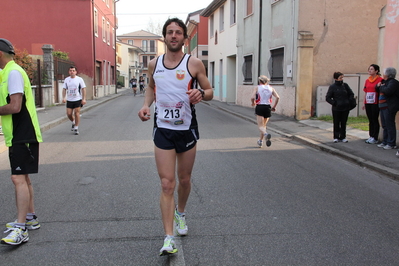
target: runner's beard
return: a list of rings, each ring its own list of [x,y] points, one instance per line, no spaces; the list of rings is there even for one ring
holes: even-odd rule
[[[169,51],[173,52],[177,52],[181,51],[184,44],[185,43],[182,43],[178,46],[173,46],[169,43],[171,42],[167,42],[166,44]]]

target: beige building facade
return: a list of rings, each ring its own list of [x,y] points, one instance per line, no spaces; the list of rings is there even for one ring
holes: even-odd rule
[[[379,36],[378,21],[386,0],[373,0],[355,1],[337,0],[333,1],[323,0],[319,1],[305,0],[273,0],[269,1],[251,0],[237,1],[237,22],[238,26],[237,51],[237,104],[250,106],[249,95],[253,87],[257,85],[257,77],[263,73],[271,78],[271,84],[280,95],[281,99],[276,111],[281,114],[301,119],[306,119],[317,114],[317,87],[322,86],[328,86],[332,83],[334,71],[339,71],[349,75],[357,95],[362,96],[357,91],[362,90],[364,82],[360,73],[366,73],[369,65],[378,62],[378,42]]]

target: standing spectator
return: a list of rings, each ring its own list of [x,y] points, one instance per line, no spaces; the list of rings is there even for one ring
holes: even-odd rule
[[[266,140],[266,145],[268,148],[271,144],[271,134],[266,132],[266,127],[269,120],[271,116],[271,112],[274,112],[280,98],[274,88],[268,85],[270,79],[262,74],[258,79],[259,85],[254,88],[251,98],[252,106],[256,105],[255,109],[255,113],[257,117],[257,123],[260,133],[260,138],[257,142],[258,146],[261,148],[263,144],[263,138],[267,139]],[[276,97],[275,98],[275,102],[272,108],[271,106],[272,100],[272,96]]]
[[[71,66],[69,69],[70,76],[65,79],[63,87],[63,103],[67,102],[66,103],[67,112],[67,116],[72,123],[72,130],[76,136],[79,134],[78,128],[80,121],[80,110],[83,105],[86,104],[86,92],[85,90],[86,86],[82,78],[77,75],[77,69],[75,66]]]
[[[385,85],[385,82],[387,78],[387,77],[384,73],[383,78],[383,80],[377,84],[376,89],[379,96],[378,104],[380,111],[380,118],[381,126],[383,130],[383,134],[382,142],[376,146],[382,148],[383,148],[387,145],[388,137],[388,131],[386,127],[386,121],[388,118],[389,113],[388,106],[385,95],[381,92],[380,88]]]
[[[28,229],[33,230],[41,227],[35,214],[34,205],[34,196],[32,184],[29,175],[31,174],[38,173],[39,153],[39,142],[43,142],[38,121],[35,104],[30,81],[26,73],[20,66],[15,63],[14,58],[15,53],[12,45],[7,39],[0,39],[0,81],[0,113],[2,120],[2,127],[6,144],[9,148],[9,157],[11,169],[11,179],[15,187],[15,193],[17,209],[17,218],[14,222],[6,223],[7,232],[11,231],[7,236],[1,239],[2,244],[17,245],[29,241]]]
[[[365,82],[364,88],[365,96],[363,109],[365,109],[369,122],[369,138],[365,142],[370,144],[374,144],[378,143],[379,127],[380,129],[379,118],[379,109],[378,102],[379,96],[376,90],[376,85],[381,82],[382,78],[380,75],[380,67],[375,64],[371,64],[368,69],[369,77]]]
[[[396,114],[399,110],[399,82],[395,78],[397,73],[396,69],[392,67],[385,68],[384,74],[387,78],[384,85],[379,88],[379,91],[385,95],[388,108],[388,111],[385,123],[386,123],[386,127],[388,135],[387,144],[383,148],[387,150],[396,148],[396,127],[395,122]]]
[[[336,143],[340,141],[347,143],[348,141],[346,138],[346,125],[350,110],[350,100],[354,98],[354,94],[349,85],[343,82],[344,75],[340,72],[335,72],[333,75],[335,82],[330,86],[326,95],[326,101],[332,105],[333,125],[333,142]]]
[[[207,78],[204,64],[198,59],[182,52],[182,48],[187,38],[187,28],[184,22],[177,18],[171,18],[166,21],[163,27],[163,34],[166,46],[166,53],[150,61],[149,66],[149,82],[143,105],[138,114],[142,121],[148,121],[150,117],[150,106],[155,100],[155,108],[153,138],[155,146],[155,160],[160,179],[161,187],[160,205],[165,236],[163,246],[160,250],[160,255],[174,254],[178,251],[175,245],[173,225],[175,219],[177,235],[184,236],[188,234],[188,229],[185,217],[185,209],[191,188],[191,175],[194,164],[196,152],[196,145],[199,138],[198,126],[196,118],[195,105],[202,100],[208,101],[213,98],[213,91]],[[178,186],[177,207],[175,203],[174,196],[176,184],[176,171],[178,179]],[[201,87],[197,89],[197,81]]]
[[[144,80],[143,76],[140,76],[139,79],[140,93],[141,94],[145,93],[144,92]]]

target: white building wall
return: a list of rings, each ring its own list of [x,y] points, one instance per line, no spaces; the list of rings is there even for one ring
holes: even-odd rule
[[[222,7],[219,7],[213,14],[213,36],[209,38],[208,45],[209,49],[208,58],[210,73],[210,80],[214,79],[212,83],[214,86],[214,99],[225,101],[227,100],[235,102],[236,94],[236,78],[234,74],[232,75],[230,70],[232,67],[236,70],[235,59],[237,52],[236,41],[237,43],[237,28],[236,24],[230,25],[230,8],[231,1],[227,0]],[[220,25],[220,11],[223,6],[224,10],[224,29],[221,30]],[[209,29],[209,33],[211,36],[211,25],[208,25]],[[214,71],[211,71],[211,65],[213,61]],[[211,19],[209,19],[207,23],[211,24]],[[211,72],[215,74],[211,77]],[[230,59],[234,57],[234,61]],[[230,73],[228,77],[227,73]]]

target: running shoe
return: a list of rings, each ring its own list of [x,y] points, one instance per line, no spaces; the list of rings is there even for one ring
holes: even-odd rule
[[[186,236],[188,233],[188,228],[186,224],[185,218],[185,214],[179,215],[177,211],[177,209],[175,209],[174,218],[176,225],[176,227],[177,235],[182,236]]]
[[[348,143],[348,141],[349,140],[345,139],[340,140],[344,143]]]
[[[377,147],[382,148],[386,146],[388,144],[381,143],[377,145]]]
[[[41,226],[37,218],[37,216],[34,216],[34,218],[30,220],[26,219],[26,221],[25,225],[26,229],[31,230],[35,230],[40,228]],[[16,220],[13,222],[7,223],[6,226],[8,228],[13,228],[15,227],[15,223],[17,223],[17,220]]]
[[[271,146],[271,139],[270,141],[271,137],[271,134],[265,133],[264,135],[266,142],[266,146],[269,147]]]
[[[164,244],[162,248],[160,250],[160,256],[162,256],[177,253],[178,251],[175,245],[175,242],[173,237],[167,236],[164,240]]]
[[[11,231],[8,235],[8,236],[1,239],[1,243],[3,244],[14,245],[19,245],[23,243],[23,242],[27,242],[29,239],[28,231],[26,228],[25,230],[20,228],[14,227],[16,228],[8,228],[4,233]]]
[[[262,140],[258,140],[257,143],[257,145],[260,147],[258,148],[262,148],[263,144],[263,141]]]
[[[338,143],[338,139],[334,139],[333,142],[334,143]]]
[[[371,141],[370,139],[368,143],[371,144],[377,144],[378,142],[379,141],[373,138],[371,138]]]
[[[75,125],[73,122],[72,125],[71,131],[74,131]]]
[[[365,143],[370,143],[370,141],[374,138],[370,137],[366,140],[365,139]]]
[[[75,135],[79,135],[79,133],[78,129],[74,129],[74,133]]]
[[[394,149],[397,147],[395,146],[386,145],[382,148],[386,150]]]

